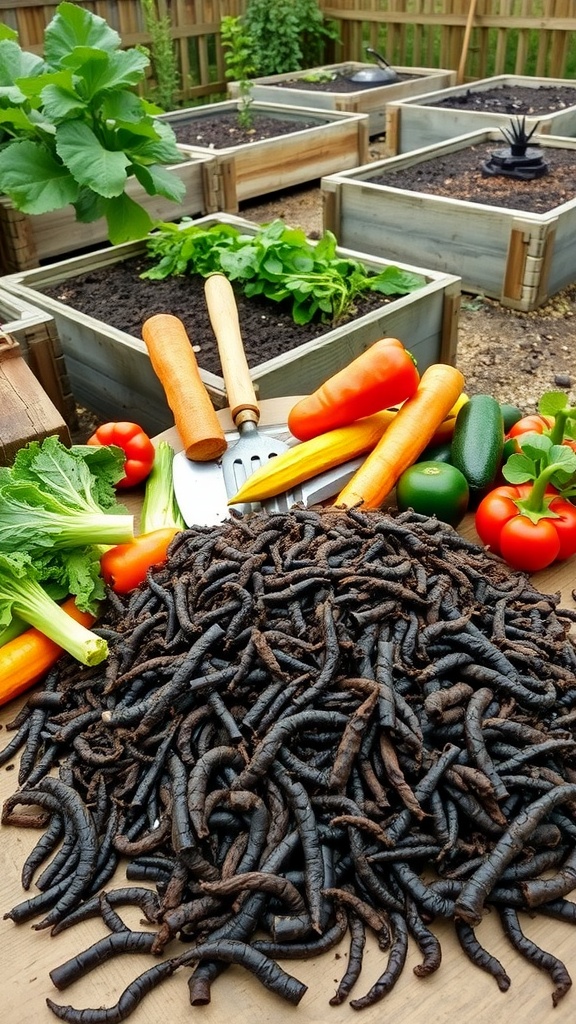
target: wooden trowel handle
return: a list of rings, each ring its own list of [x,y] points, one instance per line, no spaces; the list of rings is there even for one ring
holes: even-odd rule
[[[205,280],[205,295],[211,323],[217,341],[223,377],[225,383],[231,415],[234,422],[250,420],[257,423],[259,419],[259,408],[243,344],[235,296],[229,280],[223,274],[213,274]]]
[[[187,457],[194,461],[211,461],[219,458],[227,448],[226,437],[201,376],[196,358],[184,325],[178,317],[163,313],[152,316],[145,321],[142,328],[142,337],[147,347],[152,366],[162,385]]]

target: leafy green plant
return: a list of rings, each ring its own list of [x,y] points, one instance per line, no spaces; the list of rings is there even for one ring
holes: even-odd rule
[[[197,273],[205,277],[214,272],[221,272],[238,285],[247,297],[260,296],[272,301],[289,303],[294,323],[304,324],[314,320],[333,322],[354,310],[354,300],[363,293],[375,291],[385,295],[405,294],[425,285],[425,279],[420,275],[391,266],[378,274],[368,270],[359,261],[338,255],[336,237],[329,231],[325,231],[317,243],[310,243],[302,229],[287,227],[280,218],[258,229],[254,235],[244,234],[232,225],[218,224],[207,227],[192,223],[184,229],[167,223],[147,241],[148,254],[159,261],[141,276],[148,279],[162,279],[172,275]]]
[[[146,192],[178,202],[184,197],[185,184],[163,165],[179,163],[182,158],[171,127],[153,116],[158,109],[137,95],[135,88],[143,79],[150,59],[138,49],[122,50],[120,37],[103,19],[72,3],[62,2],[45,30],[43,58],[22,50],[13,31],[0,25],[0,191],[9,197],[17,209],[28,214],[40,214],[73,205],[77,221],[89,223],[105,216],[110,241],[118,243],[146,236],[155,224],[145,209],[125,192],[128,179],[134,176]]]
[[[252,40],[245,28],[240,17],[228,16],[221,19],[221,38],[226,66],[226,77],[238,81],[239,91],[239,100],[238,117],[241,128],[250,129],[253,125],[251,76],[255,75],[255,67],[252,60],[251,53]]]
[[[243,21],[245,28],[251,39],[251,54],[258,75],[268,75],[287,72],[315,66],[322,61],[324,45],[329,40],[338,40],[339,36],[336,24],[325,19],[316,0],[248,0]]]
[[[178,63],[171,34],[171,22],[169,16],[160,16],[157,0],[140,0],[144,15],[146,29],[151,38],[150,51],[153,69],[156,82],[151,94],[154,101],[165,110],[173,109],[176,95],[180,82]]]
[[[329,82],[334,81],[337,76],[334,72],[326,71],[319,71],[301,76],[301,81],[308,82],[312,84],[328,83]]]

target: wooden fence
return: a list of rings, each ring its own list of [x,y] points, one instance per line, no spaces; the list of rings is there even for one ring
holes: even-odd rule
[[[576,0],[430,0],[318,0],[325,17],[336,21],[340,30],[340,42],[330,45],[325,55],[328,62],[364,59],[364,45],[371,45],[397,66],[420,66],[461,70],[462,80],[471,80],[505,72],[558,78],[576,77]],[[221,17],[242,15],[247,0],[156,0],[159,17],[169,16],[182,84],[175,101],[188,103],[219,96],[226,91],[225,67],[219,32]],[[44,29],[57,7],[39,0],[0,0],[0,20],[17,30],[22,47],[41,53]],[[147,45],[150,41],[140,0],[89,0],[80,5],[98,14],[120,33],[124,46]]]
[[[470,80],[503,73],[560,78],[576,76],[576,0],[479,0],[475,3],[468,0],[318,0],[325,17],[337,20],[340,27],[342,59],[362,59],[363,47],[367,44],[380,51],[391,64],[459,69],[463,57],[463,77]]]

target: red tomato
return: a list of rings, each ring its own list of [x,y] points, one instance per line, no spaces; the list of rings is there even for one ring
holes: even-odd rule
[[[546,488],[547,495],[555,495],[548,508],[555,513],[554,517],[544,515],[535,523],[517,507],[517,500],[527,497],[533,486],[529,483],[516,485],[506,485],[495,488],[482,500],[475,514],[475,526],[481,541],[514,568],[529,572],[537,571],[546,567],[558,559],[564,559],[576,554],[576,507],[564,499],[550,486]]]
[[[526,572],[534,572],[545,568],[555,561],[560,551],[560,540],[554,524],[556,520],[542,518],[536,524],[525,516],[518,514],[502,526],[499,540],[501,557],[512,567]]]
[[[515,501],[526,496],[530,489],[530,485],[503,485],[489,492],[482,500],[478,506],[475,515],[475,527],[482,542],[497,554],[500,554],[500,536],[503,524],[513,517],[518,516],[519,511]]]
[[[510,438],[518,437],[523,434],[530,432],[543,433],[554,425],[554,418],[543,416],[539,414],[532,414],[524,417],[515,423],[508,432],[507,437]]]
[[[558,559],[566,559],[576,554],[576,507],[564,499],[560,497],[552,501],[549,507],[559,517],[551,520],[558,536],[560,543],[560,550],[557,556]]]
[[[138,424],[126,421],[103,423],[88,440],[87,444],[95,446],[104,445],[114,445],[122,449],[125,455],[124,471],[125,475],[117,484],[117,488],[129,488],[137,485],[147,478],[152,468],[155,455],[155,449],[149,437]]]

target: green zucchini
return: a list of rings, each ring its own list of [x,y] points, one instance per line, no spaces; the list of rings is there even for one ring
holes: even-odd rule
[[[451,451],[452,445],[450,440],[435,444],[429,445],[418,458],[416,462],[431,461],[447,463],[451,463]]]
[[[497,400],[490,395],[480,394],[471,396],[468,402],[463,405],[458,414],[453,433],[451,449],[451,463],[461,471],[468,481],[471,495],[476,495],[490,487],[495,481],[501,466],[504,443],[504,426],[502,410]]]
[[[506,435],[515,423],[516,423],[526,415],[524,411],[518,407],[514,405],[506,403],[500,403],[500,407],[502,412],[504,429]]]

